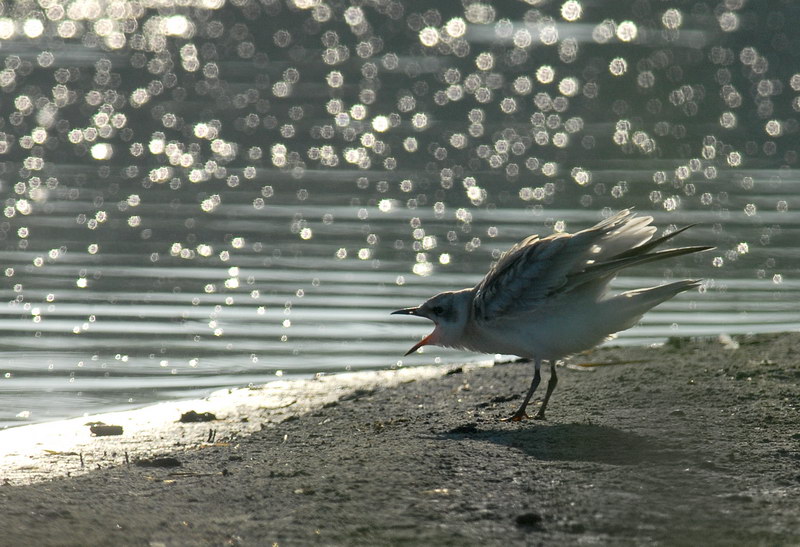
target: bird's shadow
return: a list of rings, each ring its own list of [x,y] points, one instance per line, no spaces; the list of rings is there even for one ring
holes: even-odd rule
[[[539,424],[532,426],[526,424],[519,429],[513,429],[494,427],[483,429],[472,424],[460,427],[443,434],[441,438],[455,440],[467,439],[513,447],[536,459],[546,461],[574,461],[603,463],[617,465],[634,465],[645,462],[674,460],[681,457],[677,450],[653,438],[607,426],[581,423],[551,425]]]

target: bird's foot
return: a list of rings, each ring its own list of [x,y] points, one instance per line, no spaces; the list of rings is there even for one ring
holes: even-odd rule
[[[502,418],[501,421],[504,422],[518,422],[523,420],[532,419],[525,411],[520,412],[518,411],[513,415],[507,418]]]
[[[533,418],[535,420],[546,420],[546,418],[544,412],[540,410]]]

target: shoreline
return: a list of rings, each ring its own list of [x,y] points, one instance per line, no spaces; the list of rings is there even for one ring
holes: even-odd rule
[[[223,404],[215,422],[175,424],[176,416],[165,419],[165,405],[189,404],[197,412],[209,411],[194,402],[166,403],[154,414],[169,426],[145,440],[126,422],[123,436],[88,437],[98,455],[102,447],[106,459],[87,465],[89,449],[85,450],[83,474],[24,485],[20,474],[0,485],[2,544],[71,545],[397,545],[655,544],[660,545],[788,545],[800,543],[800,474],[800,413],[796,404],[800,365],[794,355],[800,332],[713,339],[672,339],[661,347],[602,347],[562,368],[546,422],[500,423],[517,406],[531,378],[531,364],[513,363],[493,366],[413,367],[378,373],[354,373],[288,382],[266,398],[232,390],[238,414]],[[77,462],[76,456],[59,455],[47,438],[35,448],[56,451],[41,458]],[[118,444],[113,457],[107,441],[119,442],[131,431],[130,445]],[[0,444],[8,433],[48,423],[0,431]],[[137,441],[144,463],[131,456]],[[42,469],[21,469],[31,477]],[[11,477],[5,466],[0,479]]]
[[[25,425],[0,430],[0,480],[6,484],[23,485],[64,477],[77,476],[97,469],[121,466],[168,451],[189,450],[234,438],[242,438],[262,429],[266,425],[294,418],[365,390],[393,387],[401,383],[433,378],[443,375],[456,366],[435,366],[431,365],[380,371],[360,371],[317,376],[310,379],[278,380],[257,386],[219,389],[200,399],[186,399],[157,403],[138,408]],[[183,414],[193,412],[197,415],[186,421],[181,420]],[[479,362],[465,367],[490,366],[491,362]]]

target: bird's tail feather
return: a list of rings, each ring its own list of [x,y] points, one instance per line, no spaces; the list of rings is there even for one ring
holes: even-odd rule
[[[658,286],[627,291],[608,299],[605,303],[611,306],[617,311],[617,316],[621,318],[624,326],[616,330],[623,330],[631,327],[636,324],[647,311],[678,294],[700,286],[703,281],[695,279],[687,279]]]
[[[665,284],[653,287],[630,290],[620,294],[619,297],[647,299],[646,300],[655,302],[654,306],[682,292],[698,287],[702,284],[702,280],[698,279],[686,279]]]

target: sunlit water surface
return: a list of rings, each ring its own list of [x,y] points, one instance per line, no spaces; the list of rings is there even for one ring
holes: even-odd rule
[[[657,343],[669,336],[701,336],[796,329],[800,324],[797,140],[800,87],[795,29],[800,16],[793,4],[771,12],[729,2],[604,6],[574,1],[453,5],[443,12],[425,3],[378,2],[355,6],[298,0],[151,8],[145,3],[74,3],[0,10],[0,114],[0,193],[3,199],[0,246],[4,275],[0,321],[0,425],[21,424],[204,394],[212,389],[331,372],[477,359],[473,354],[433,348],[403,359],[404,352],[430,328],[428,322],[388,315],[392,310],[417,304],[438,291],[474,285],[503,250],[529,234],[580,230],[627,206],[654,216],[661,231],[696,223],[677,243],[716,246],[714,251],[632,269],[612,285],[617,291],[653,285],[675,278],[703,278],[702,288],[663,304],[618,338],[620,344]]]

